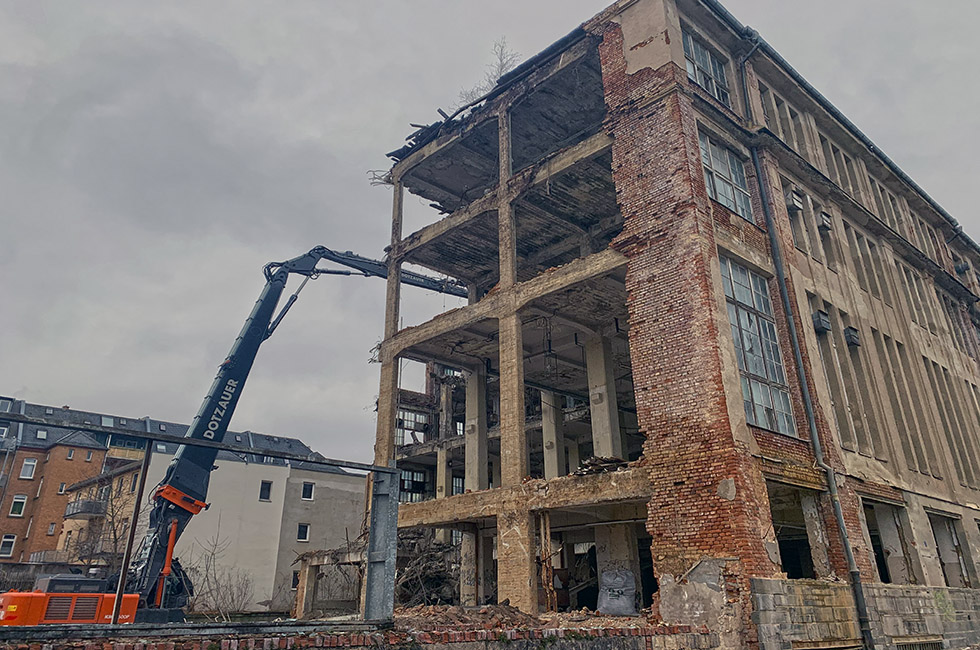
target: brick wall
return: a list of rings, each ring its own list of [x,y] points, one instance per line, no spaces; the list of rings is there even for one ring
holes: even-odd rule
[[[0,649],[21,650],[273,650],[318,647],[394,647],[463,650],[539,650],[550,647],[565,650],[712,650],[719,647],[719,635],[675,626],[594,629],[582,628],[413,632],[390,631],[333,633],[328,629],[303,634],[295,633],[239,635],[221,634],[180,637],[150,636],[146,634],[129,638],[110,638],[60,639],[56,641],[37,641],[30,638],[16,638],[5,633],[0,639]]]
[[[627,75],[620,26],[607,25],[600,50],[604,83],[613,137],[613,172],[625,227],[612,246],[629,257],[626,282],[630,320],[630,347],[639,424],[646,437],[642,463],[648,471],[653,491],[646,530],[651,534],[654,569],[660,580],[660,600],[667,605],[687,597],[681,593],[698,589],[686,573],[706,558],[722,561],[703,573],[717,588],[712,623],[723,622],[732,645],[753,644],[754,630],[748,623],[748,575],[773,575],[777,570],[764,544],[770,527],[765,483],[758,465],[752,458],[744,437],[734,432],[726,396],[719,339],[718,298],[721,292],[712,277],[718,266],[711,207],[702,175],[696,118],[690,99],[682,90],[687,84],[686,73],[671,63],[656,70],[646,69]],[[661,606],[661,614],[670,620],[669,610]]]

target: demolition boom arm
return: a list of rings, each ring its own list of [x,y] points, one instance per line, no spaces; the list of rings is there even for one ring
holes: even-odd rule
[[[340,253],[318,246],[306,254],[284,262],[267,264],[264,270],[266,285],[224,362],[185,437],[219,442],[223,439],[260,345],[272,334],[308,280],[323,274],[340,275],[358,275],[387,278],[387,264],[348,252]],[[140,606],[177,608],[184,605],[192,592],[180,566],[172,557],[174,545],[193,515],[208,507],[205,501],[217,450],[192,446],[180,446],[163,479],[154,492],[148,530],[128,578],[128,591],[140,593]],[[461,297],[467,297],[466,286],[454,280],[443,280],[403,270],[400,280],[406,284]],[[278,314],[274,315],[290,274],[305,276],[301,285],[291,296]],[[320,259],[350,267],[354,271],[317,269]]]

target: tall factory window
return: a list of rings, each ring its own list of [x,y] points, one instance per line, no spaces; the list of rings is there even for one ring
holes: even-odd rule
[[[730,150],[718,144],[702,133],[699,137],[706,186],[709,197],[717,201],[747,220],[754,223],[751,207],[751,202],[742,161]]]
[[[722,257],[721,266],[729,318],[741,380],[745,412],[748,423],[792,436],[796,432],[776,328],[766,279],[737,263]]]
[[[694,38],[685,29],[683,33],[683,44],[687,66],[687,72],[690,79],[710,93],[726,106],[730,106],[730,95],[725,68],[725,62]]]

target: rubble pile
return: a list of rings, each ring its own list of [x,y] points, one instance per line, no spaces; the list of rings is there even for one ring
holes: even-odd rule
[[[422,605],[447,605],[458,599],[459,577],[458,551],[454,546],[435,541],[431,532],[417,531],[398,531],[398,557],[395,590],[396,603],[405,607],[412,607]]]
[[[394,629],[410,631],[430,631],[474,629],[525,629],[542,627],[542,623],[539,618],[522,612],[516,608],[508,605],[489,605],[474,607],[450,606],[422,606],[396,608],[394,616]]]
[[[593,456],[582,461],[580,467],[571,473],[577,476],[581,476],[625,470],[628,466],[628,462],[622,459],[607,457],[599,457]]]
[[[638,617],[620,617],[603,615],[585,608],[568,612],[544,612],[537,616],[529,615],[509,605],[489,605],[468,607],[441,605],[420,605],[412,607],[397,607],[394,614],[394,630],[413,633],[471,630],[503,630],[564,629],[593,630],[655,628],[664,627],[664,623],[652,620],[650,610],[643,610]]]
[[[567,612],[543,612],[539,617],[544,626],[550,628],[604,629],[619,628],[644,628],[652,626],[665,625],[652,619],[649,609],[641,610],[640,616],[610,616],[584,608]]]

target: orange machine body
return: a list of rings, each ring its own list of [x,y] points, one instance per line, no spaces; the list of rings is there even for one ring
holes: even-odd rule
[[[76,623],[81,624],[110,623],[115,599],[115,594],[59,593],[8,591],[0,595],[0,626],[56,624]],[[119,617],[119,623],[133,623],[139,599],[139,594],[124,594]]]

